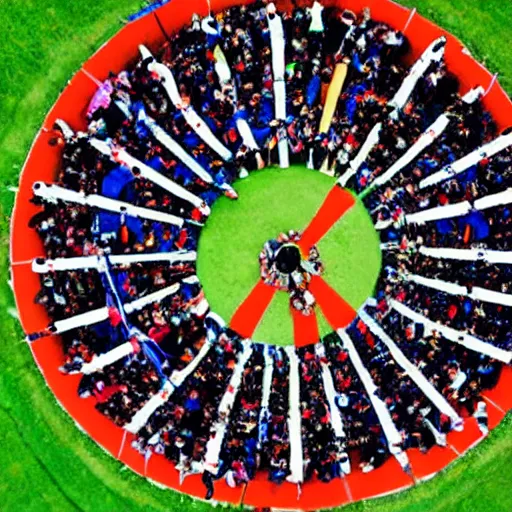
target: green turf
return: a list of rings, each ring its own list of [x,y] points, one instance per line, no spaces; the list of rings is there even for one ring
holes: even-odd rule
[[[319,251],[326,267],[324,278],[356,311],[368,297],[372,296],[381,265],[380,239],[374,228],[373,223],[362,202],[358,200],[352,209],[338,221],[318,244]]]
[[[313,218],[334,183],[333,179],[323,174],[309,170],[302,166],[295,166],[285,171],[275,168],[252,173],[249,177],[236,183],[235,188],[240,196],[236,202],[223,197],[214,204],[211,215],[201,235],[198,251],[198,274],[211,308],[228,321],[258,281],[260,270],[258,256],[265,242],[290,229],[303,230]],[[342,217],[319,245],[320,254],[326,268],[325,279],[356,309],[371,295],[380,269],[380,257],[379,240],[372,223],[362,203],[357,202],[355,207]],[[255,340],[273,344],[284,345],[293,344],[293,331],[287,292],[279,291],[274,298],[254,335]],[[321,321],[321,336],[331,331],[325,321]]]
[[[289,309],[289,296],[284,292],[279,292],[274,297],[266,313],[258,326],[254,335],[254,340],[260,341],[272,344],[281,345],[290,345],[294,343],[293,332],[293,324],[291,315]]]
[[[212,510],[210,506],[155,487],[122,468],[76,428],[72,420],[58,407],[33,362],[17,322],[5,312],[14,305],[8,283],[8,224],[14,196],[6,187],[17,185],[19,173],[31,143],[44,117],[66,82],[94,50],[121,27],[117,19],[135,11],[140,6],[140,0],[0,0],[0,202],[0,338],[2,342],[0,353],[0,508],[1,512],[54,511],[128,512],[137,510],[171,512]],[[398,496],[357,504],[344,508],[344,512],[510,512],[512,508],[512,420],[510,416],[488,439],[441,476]],[[413,7],[459,37],[492,72],[500,72],[500,81],[512,93],[512,23],[512,2],[504,0],[405,0],[404,4]]]

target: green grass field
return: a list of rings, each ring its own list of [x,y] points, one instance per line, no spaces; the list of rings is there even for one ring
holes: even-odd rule
[[[7,312],[14,304],[8,284],[8,252],[9,218],[15,195],[7,187],[17,185],[19,173],[31,143],[44,117],[68,79],[93,52],[120,28],[119,19],[137,10],[141,2],[128,0],[0,0],[0,202],[1,213],[0,220],[0,335],[2,342],[0,355],[0,511],[69,511],[122,512],[140,510],[151,511],[208,511],[210,506],[153,486],[134,475],[108,456],[76,428],[72,420],[58,407],[35,366],[18,324]],[[482,444],[440,476],[403,494],[347,507],[344,512],[507,512],[512,511],[512,420],[510,416]],[[409,0],[404,2],[461,38],[479,59],[484,61],[491,71],[500,73],[502,83],[510,93],[512,89],[512,54],[509,49],[512,38],[512,3],[508,0]]]
[[[238,181],[235,186],[240,198],[235,202],[224,197],[214,204],[212,213],[200,238],[198,254],[198,274],[212,309],[228,321],[259,279],[260,270],[258,256],[265,242],[290,229],[302,230],[309,224],[333,185],[333,179],[323,174],[312,172],[302,166],[295,166],[285,172],[276,168],[253,173],[246,179]],[[325,268],[324,279],[357,310],[372,293],[380,270],[380,242],[371,220],[362,203],[358,201],[354,207],[336,223],[318,245]],[[273,344],[285,345],[293,343],[293,330],[288,297],[285,292],[279,292],[275,296],[254,335],[254,339]],[[321,336],[328,334],[331,330],[317,307]]]

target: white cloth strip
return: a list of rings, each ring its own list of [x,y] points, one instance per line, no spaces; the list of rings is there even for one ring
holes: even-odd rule
[[[282,137],[278,142],[278,148],[279,162],[280,168],[288,168],[289,166],[289,150],[288,141],[286,137]]]
[[[275,115],[277,119],[284,120],[286,117],[286,99],[285,82],[281,80],[277,81],[274,80]],[[285,131],[283,136],[280,129],[278,145],[279,164],[281,168],[289,168],[289,153],[288,142]]]
[[[180,283],[175,283],[175,284],[152,293],[124,305],[124,309],[127,314],[130,314],[150,304],[158,302],[176,293],[180,288]]]
[[[447,282],[439,279],[427,278],[419,275],[413,274],[405,273],[401,276],[408,281],[410,281],[426,287],[454,295],[468,296],[467,287],[462,286],[455,283]]]
[[[406,222],[409,224],[423,224],[427,222],[462,216],[468,214],[472,209],[471,203],[464,201],[463,202],[437,207],[406,215]]]
[[[194,373],[199,365],[206,356],[211,348],[213,344],[207,341],[203,345],[198,353],[190,363],[186,367],[179,371],[175,370],[171,375],[170,380],[173,385],[177,388],[181,386],[186,379],[192,374]]]
[[[321,363],[322,374],[322,378],[327,400],[329,405],[331,425],[337,438],[344,438],[345,434],[343,422],[340,412],[335,400],[337,395],[334,384],[331,372],[328,364],[321,360],[325,358],[325,348],[323,344],[319,343],[315,346],[315,352]]]
[[[275,113],[276,119],[282,120],[286,120],[286,97],[285,74],[285,43],[283,26],[281,17],[275,13],[274,18],[267,17],[268,24],[270,32],[272,59],[273,85],[274,93]],[[279,139],[278,144],[279,164],[281,168],[289,168],[289,149],[286,133]]]
[[[290,441],[290,461],[289,466],[290,474],[287,478],[287,481],[297,484],[302,483],[304,479],[303,470],[302,424],[301,419],[302,419],[300,407],[300,376],[299,359],[296,353],[294,346],[286,346],[285,350],[288,356],[290,364],[289,369],[289,404],[288,425]]]
[[[273,375],[273,359],[270,353],[269,345],[265,345],[264,350],[264,358],[265,364],[263,376],[263,383],[261,409],[262,411],[268,409],[271,392],[272,381]]]
[[[355,158],[350,161],[348,170],[339,178],[338,182],[343,188],[351,177],[355,175],[362,163],[365,161],[372,150],[378,143],[380,138],[380,134],[382,127],[382,123],[377,123],[372,129]]]
[[[448,416],[451,420],[452,428],[460,430],[463,424],[463,420],[443,396],[430,382],[415,365],[411,363],[396,344],[373,318],[368,315],[362,308],[358,314],[365,324],[370,328],[371,332],[375,335],[386,345],[395,361],[403,368],[424,394],[434,405],[440,412]]]
[[[156,410],[167,402],[169,398],[173,393],[175,388],[169,381],[166,381],[160,391],[154,395],[145,403],[143,407],[136,412],[129,423],[124,426],[125,430],[133,434],[135,434],[141,430],[146,424],[149,419]]]
[[[408,459],[406,454],[401,449],[402,438],[393,421],[386,405],[377,395],[377,388],[362,361],[358,353],[352,340],[344,329],[339,329],[337,333],[341,340],[345,349],[349,352],[350,359],[355,369],[361,380],[379,420],[388,443],[389,452],[394,455],[404,469],[408,464]]]
[[[88,363],[84,363],[81,368],[81,373],[88,375],[89,374],[96,372],[104,367],[112,364],[121,359],[134,353],[134,345],[130,342],[126,342],[105,353],[101,354],[95,357]]]
[[[473,287],[472,292],[467,296],[473,299],[505,306],[512,307],[512,295],[506,293],[498,292],[483,288],[479,287]]]
[[[148,66],[149,70],[156,73],[162,81],[163,86],[172,102],[177,109],[180,109],[187,123],[202,140],[225,161],[231,160],[233,156],[230,150],[221,143],[201,117],[195,111],[191,105],[185,105],[181,96],[173,74],[170,68],[163,64],[159,63],[155,59]],[[146,48],[138,47],[142,55],[151,56],[151,53]]]
[[[405,167],[408,165],[440,136],[445,130],[449,124],[450,120],[446,114],[441,114],[437,119],[416,141],[386,172],[376,178],[370,186],[381,186],[389,181]]]
[[[164,130],[151,118],[148,115],[138,116],[152,133],[156,140],[161,144],[182,162],[189,169],[201,179],[205,182],[210,184],[213,183],[213,179],[211,175],[190,155]]]
[[[440,62],[444,55],[446,43],[446,38],[442,36],[433,42],[429,46],[411,68],[407,76],[404,80],[396,94],[388,103],[389,106],[395,109],[395,114],[402,109],[407,102],[415,87],[418,82],[433,62]]]
[[[446,338],[451,341],[462,345],[469,349],[508,364],[512,361],[512,352],[498,348],[480,339],[461,331],[454,329],[433,321],[421,314],[417,313],[405,305],[393,299],[390,302],[390,306],[403,316],[408,318],[414,322],[421,324],[431,331],[437,331]]]
[[[420,190],[448,179],[452,178],[458,174],[462,173],[485,158],[491,157],[512,145],[512,133],[505,135],[501,135],[491,142],[475,150],[456,161],[444,167],[439,171],[422,180],[419,185]]]
[[[273,378],[273,373],[274,367],[273,362],[273,358],[270,353],[270,346],[265,343],[264,350],[264,370],[262,384],[262,398],[258,424],[261,425],[267,418]],[[262,434],[261,427],[259,430],[259,437],[258,444],[261,449]]]
[[[103,307],[62,320],[56,321],[52,324],[56,330],[55,333],[60,334],[76,328],[88,326],[107,320],[108,316],[108,311],[107,307]]]
[[[279,15],[275,14],[272,19],[267,15],[267,20],[270,32],[272,59],[272,68],[274,81],[281,81],[285,79],[285,44],[284,31],[281,17]]]
[[[204,469],[216,475],[219,469],[219,459],[223,441],[229,425],[229,420],[242,380],[244,370],[253,352],[252,343],[250,340],[243,340],[243,350],[239,357],[230,380],[226,391],[221,400],[218,410],[218,419],[212,426],[210,432],[210,437],[207,443],[204,464]]]
[[[496,304],[505,306],[512,307],[512,295],[506,293],[498,292],[479,287],[473,287],[470,294],[467,287],[459,285],[458,284],[437,279],[428,278],[414,274],[404,274],[403,276],[408,280],[424,286],[454,295],[465,296],[472,299]]]
[[[59,271],[75,270],[96,269],[100,268],[100,260],[98,256],[86,256],[82,257],[62,258],[43,260],[37,258],[32,261],[32,270],[36,273],[43,273]],[[139,263],[163,261],[172,264],[176,262],[195,262],[198,254],[194,251],[176,251],[174,252],[151,253],[114,255],[109,256],[110,263],[114,265],[130,265],[135,263]]]
[[[112,155],[113,148],[105,142],[95,138],[89,140],[91,146],[104,155],[109,156],[113,162],[120,163],[126,166],[132,171],[137,167],[140,172],[140,176],[154,183],[174,195],[190,203],[196,207],[201,207],[204,202],[201,198],[193,194],[183,187],[179,185],[139,160],[132,156],[122,148],[115,148],[117,151],[117,157],[114,159]]]
[[[206,356],[212,346],[210,342],[205,342],[198,353],[194,358],[183,370],[179,371],[175,370],[171,375],[170,379],[166,381],[161,391],[155,395],[134,415],[129,423],[123,428],[131,433],[135,434],[141,430],[146,424],[149,419],[156,410],[167,402],[177,388],[179,388],[183,383],[197,368],[201,362]]]
[[[483,197],[479,199],[475,200],[473,204],[475,209],[479,210],[483,210],[494,207],[499,206],[506,205],[512,203],[512,188],[508,188],[507,190],[494,194]]]
[[[205,122],[189,104],[183,111],[184,118],[202,140],[225,161],[228,161],[232,160],[233,156],[232,152],[225,146],[222,143],[214,134]]]
[[[406,215],[406,219],[407,223],[422,224],[431,221],[456,217],[468,214],[472,209],[483,210],[512,203],[512,187],[504,191],[483,197],[474,201],[473,205],[467,201],[429,209],[412,214]]]
[[[53,323],[57,333],[62,333],[77,328],[92,325],[103,321],[108,318],[108,309],[106,306],[101,308],[81,314],[62,320],[57,321]],[[126,313],[130,314],[154,302],[160,301],[178,291],[180,287],[179,283],[175,284],[136,300],[123,306]]]
[[[238,118],[236,121],[236,125],[239,133],[242,138],[243,142],[249,149],[257,151],[260,149],[256,141],[249,125],[245,119]]]
[[[55,203],[59,200],[76,204],[85,205],[112,212],[159,222],[176,225],[182,227],[184,223],[184,219],[173,215],[141,207],[137,207],[129,203],[107,198],[101,195],[93,194],[87,196],[81,193],[77,192],[55,185],[47,185],[42,182],[36,182],[33,186],[33,191],[35,195],[49,202]]]
[[[221,84],[231,84],[236,104],[236,86],[234,82],[228,62],[220,46],[217,45],[214,52],[215,62],[215,69]],[[245,146],[252,150],[259,151],[259,147],[256,141],[249,125],[245,119],[237,118],[236,123],[237,129]]]
[[[419,252],[429,257],[441,259],[449,259],[465,261],[484,261],[491,264],[512,264],[512,251],[502,251],[483,249],[461,249],[439,248],[420,246]]]
[[[353,168],[349,166],[343,174],[338,178],[337,182],[341,187],[345,187],[350,179],[356,174],[356,172]]]
[[[163,85],[171,101],[176,108],[183,108],[184,106],[177,84],[171,71],[166,65],[158,62],[147,48],[143,45],[139,45],[139,49],[141,56],[144,60],[149,58],[153,59],[148,66],[148,70],[156,73],[161,80],[163,77]]]

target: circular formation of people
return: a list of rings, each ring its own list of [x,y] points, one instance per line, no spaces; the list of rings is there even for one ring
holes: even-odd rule
[[[359,14],[318,3],[279,13],[274,4],[260,0],[203,18],[196,15],[154,55],[141,45],[137,65],[107,79],[89,104],[87,132],[76,132],[63,120],[56,121],[50,142],[64,152],[55,183],[35,183],[33,202],[43,207],[29,222],[41,238],[46,255],[32,264],[41,277],[41,290],[34,300],[45,307],[52,321],[45,331],[27,334],[30,340],[59,333],[65,356],[60,372],[82,375],[77,392],[81,398],[94,396],[98,411],[135,436],[131,446],[143,455],[158,454],[173,462],[183,478],[201,473],[207,499],[214,497],[214,480],[224,479],[233,487],[249,482],[261,471],[274,483],[329,482],[355,471],[370,472],[394,456],[409,473],[408,449],[446,446],[449,431],[464,429],[464,420],[474,415],[483,434],[489,429],[483,392],[494,387],[512,356],[511,282],[512,203],[512,133],[499,131],[481,101],[481,87],[459,96],[457,78],[450,73],[444,61],[445,38],[434,40],[412,67],[404,64],[409,42],[403,34],[372,18],[369,9]],[[223,194],[237,201],[234,182],[273,164],[285,171],[292,161],[333,176],[333,186],[351,188],[362,199],[381,237],[383,263],[374,298],[370,296],[351,324],[306,347],[279,347],[244,339],[210,308],[195,272],[196,247],[215,200]],[[285,274],[288,292],[307,288],[293,249],[297,233],[290,233],[271,246],[272,258],[284,257],[261,275],[272,282]],[[308,262],[311,272],[322,272],[315,250]],[[314,304],[299,300],[301,308],[315,308]],[[266,247],[261,261],[270,259]]]

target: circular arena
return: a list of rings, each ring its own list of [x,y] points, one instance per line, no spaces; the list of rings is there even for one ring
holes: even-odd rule
[[[512,104],[497,80],[451,35],[414,12],[390,1],[295,2],[189,2],[174,0],[129,23],[93,55],[73,77],[46,118],[22,170],[11,225],[12,282],[19,318],[35,361],[56,398],[81,429],[113,457],[150,482],[202,500],[256,508],[311,510],[331,508],[408,489],[434,476],[483,440],[512,406],[512,341],[510,319],[512,132]]]

